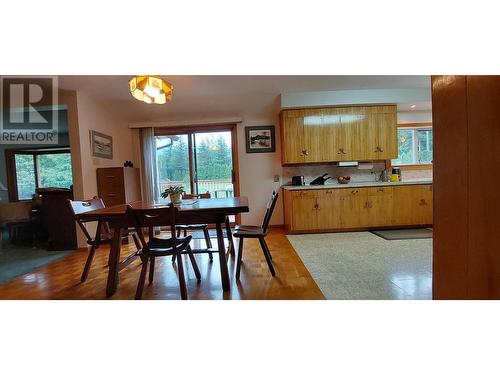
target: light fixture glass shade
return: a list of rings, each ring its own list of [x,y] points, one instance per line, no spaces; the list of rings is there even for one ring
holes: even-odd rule
[[[132,96],[138,100],[150,104],[152,103],[157,104],[163,104],[172,99],[173,85],[158,76],[145,75],[147,76],[136,76],[129,81],[129,87]]]

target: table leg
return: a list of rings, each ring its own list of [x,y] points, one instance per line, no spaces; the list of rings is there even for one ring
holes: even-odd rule
[[[222,222],[218,221],[216,224],[217,237],[218,243],[218,249],[220,265],[221,276],[222,286],[224,291],[230,291],[230,283],[228,270],[225,251],[223,234],[222,229]]]
[[[121,228],[115,228],[111,245],[110,255],[107,284],[106,292],[107,296],[112,296],[116,291],[119,281],[118,277],[120,253],[121,237]]]
[[[226,230],[229,246],[228,244],[228,248],[229,254],[230,254],[234,256],[235,254],[233,239],[232,232],[231,230],[229,216],[226,216],[225,221]]]

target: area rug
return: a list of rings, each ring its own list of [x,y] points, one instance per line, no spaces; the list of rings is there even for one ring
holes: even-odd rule
[[[406,299],[432,299],[432,239],[421,239],[390,241],[385,240],[369,232],[349,232],[347,233],[311,234],[303,235],[289,235],[287,238],[320,288],[327,299],[356,299],[383,300]]]
[[[23,245],[14,245],[4,239],[4,240],[0,245],[0,284],[4,284],[13,279],[19,276],[29,273],[37,268],[63,258],[73,252],[71,251],[48,251],[42,247],[34,247],[29,244]]]
[[[414,228],[410,229],[405,229],[373,230],[370,232],[386,240],[401,240],[418,239],[433,238],[433,230],[426,228]]]

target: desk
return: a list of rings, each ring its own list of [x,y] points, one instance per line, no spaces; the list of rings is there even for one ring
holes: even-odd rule
[[[245,197],[229,197],[231,198],[207,199],[201,199],[192,204],[178,206],[179,212],[179,221],[175,224],[195,224],[199,223],[216,224],[218,247],[222,286],[224,291],[229,291],[230,287],[230,283],[223,238],[222,226],[225,222],[226,216],[233,215],[249,211],[248,199]],[[126,215],[125,216],[127,205],[117,205],[80,214],[78,217],[85,221],[107,221],[114,232],[111,246],[106,293],[109,296],[113,295],[117,288],[119,281],[119,267],[121,236],[121,231],[134,225]],[[151,209],[165,207],[165,203],[157,203],[140,201],[129,204],[134,208]]]

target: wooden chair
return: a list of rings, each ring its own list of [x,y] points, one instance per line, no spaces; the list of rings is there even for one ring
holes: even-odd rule
[[[100,245],[105,244],[111,244],[113,235],[107,222],[98,221],[97,228],[94,238],[90,235],[83,221],[79,219],[77,215],[97,209],[106,208],[101,198],[94,197],[93,199],[81,201],[72,200],[68,200],[69,207],[73,213],[75,220],[83,232],[87,240],[87,244],[91,246],[89,252],[87,259],[81,278],[81,282],[84,282],[87,278],[95,252]],[[141,248],[141,244],[136,232],[132,231],[127,231],[122,234],[122,239],[128,238],[129,235],[131,235],[138,251],[124,261],[125,263],[129,262],[136,256],[140,255]]]
[[[243,242],[245,238],[258,238],[267,263],[270,271],[273,277],[275,276],[275,271],[272,262],[272,256],[265,241],[265,237],[267,236],[269,223],[277,201],[278,193],[273,191],[273,192],[268,202],[263,221],[261,226],[248,226],[246,225],[236,226],[233,234],[235,238],[239,238],[239,244],[237,260],[236,276],[236,280],[239,280],[241,267],[243,248]]]
[[[136,293],[135,299],[141,299],[143,291],[148,264],[150,264],[149,275],[149,284],[153,283],[154,274],[155,258],[161,256],[175,256],[177,259],[179,283],[180,287],[181,297],[184,300],[188,299],[181,253],[187,253],[192,264],[197,279],[201,280],[201,275],[192,251],[189,245],[192,237],[188,236],[178,239],[176,235],[176,223],[178,215],[178,210],[172,203],[170,206],[161,208],[151,209],[134,209],[130,206],[127,207],[127,214],[131,220],[134,220],[136,232],[138,233],[142,245],[143,263]],[[162,239],[153,237],[146,242],[141,229],[145,227],[155,227],[157,226],[170,226],[171,237],[167,239]]]
[[[187,231],[189,230],[193,231],[197,230],[201,230],[203,231],[207,248],[208,249],[212,248],[212,244],[209,233],[208,228],[208,224],[192,224],[190,225],[176,225],[177,233],[177,237],[180,237],[181,231],[182,229],[184,233],[184,237],[188,236],[187,235]],[[211,199],[211,194],[207,191],[206,193],[198,194],[183,194],[182,199]],[[210,261],[213,261],[213,256],[211,252],[209,255]],[[171,261],[175,261],[175,257],[173,257]]]

